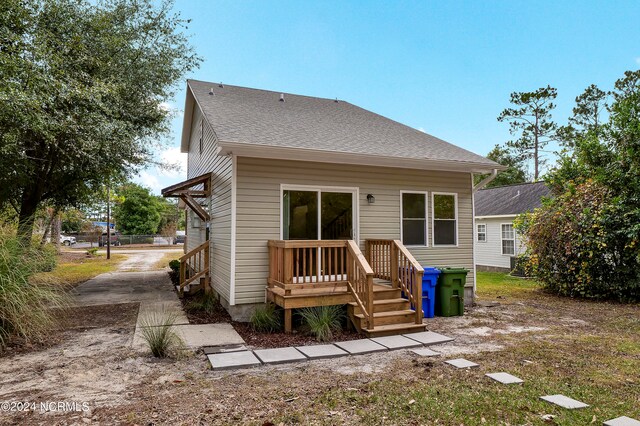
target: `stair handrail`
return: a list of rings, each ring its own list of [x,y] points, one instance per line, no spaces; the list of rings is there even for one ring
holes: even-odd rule
[[[400,288],[410,303],[415,312],[415,324],[421,324],[423,319],[422,304],[422,279],[424,272],[422,267],[400,240],[368,239],[366,245],[367,260],[372,267],[376,277],[390,280],[393,288]]]
[[[367,260],[354,240],[347,240],[347,285],[350,292],[352,293],[357,304],[360,308],[365,320],[368,329],[371,330],[375,327],[374,320],[374,309],[373,278],[374,272]]]
[[[205,291],[209,291],[209,285],[208,281],[210,269],[209,260],[210,241],[208,240],[188,252],[179,258],[180,264],[179,289],[181,293],[185,286],[202,277],[206,278],[204,283]]]

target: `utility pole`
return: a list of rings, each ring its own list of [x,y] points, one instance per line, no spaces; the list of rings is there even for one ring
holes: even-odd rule
[[[108,261],[111,257],[110,248],[110,235],[111,237],[110,226],[110,186],[111,185],[107,184],[107,259]]]

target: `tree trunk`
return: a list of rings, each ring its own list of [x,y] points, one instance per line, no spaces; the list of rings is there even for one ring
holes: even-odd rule
[[[37,212],[38,203],[34,198],[28,197],[23,197],[18,218],[18,227],[17,234],[22,243],[27,245],[31,243],[31,239],[33,232],[36,210]]]

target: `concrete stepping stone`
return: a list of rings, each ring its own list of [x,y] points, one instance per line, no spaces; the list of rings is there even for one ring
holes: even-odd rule
[[[455,339],[434,332],[428,331],[415,333],[405,334],[403,336],[416,341],[424,345],[432,345],[444,343],[449,342]]]
[[[243,351],[239,352],[230,352],[207,355],[213,370],[223,370],[240,368],[244,368],[261,365],[260,361],[251,351]]]
[[[332,344],[328,344],[324,345],[316,345],[304,346],[296,347],[296,349],[303,353],[307,357],[311,359],[320,359],[331,358],[349,355],[347,352],[339,348]]]
[[[445,362],[459,369],[472,368],[478,367],[480,365],[474,362],[461,358],[458,359],[449,360],[445,361]]]
[[[226,346],[206,346],[202,348],[205,355],[215,354],[219,353],[236,352],[241,351],[245,351],[248,349],[243,345],[228,345]]]
[[[497,373],[489,373],[485,375],[490,378],[503,384],[516,384],[523,383],[523,380],[517,377],[505,372],[501,372]]]
[[[440,356],[441,354],[428,348],[421,348],[419,349],[415,349],[410,351],[415,354],[420,356],[427,357]]]
[[[557,395],[553,395],[543,396],[539,398],[541,399],[559,406],[568,409],[577,409],[582,408],[589,407],[589,405],[560,394],[555,394]]]
[[[287,347],[283,348],[254,350],[254,354],[265,364],[275,364],[288,363],[307,360],[307,357],[302,353],[293,347]]]
[[[637,420],[626,416],[622,416],[614,419],[609,420],[603,423],[604,426],[640,426],[640,421]]]
[[[358,339],[360,340],[355,340],[339,342],[336,342],[335,345],[340,348],[353,355],[356,354],[362,354],[382,351],[386,351],[387,348],[369,339]]]
[[[241,336],[235,330],[230,323],[215,323],[213,324],[202,324],[176,325],[174,328],[176,332],[183,340],[186,346],[190,348],[195,349],[206,346],[239,345],[245,343]]]
[[[380,337],[369,339],[390,349],[397,349],[415,347],[423,345],[421,343],[415,340],[399,335],[392,336]]]

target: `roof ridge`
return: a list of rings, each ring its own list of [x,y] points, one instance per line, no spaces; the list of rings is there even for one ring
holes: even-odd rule
[[[187,79],[187,84],[191,81],[210,84],[216,86],[222,84],[223,86],[227,86],[235,88],[243,89],[262,92],[268,92],[273,93],[279,95],[281,94],[299,97],[331,101],[335,101],[338,100],[339,102],[348,103],[355,106],[355,105],[343,100],[336,98],[329,98],[314,96],[298,94],[289,92],[279,91],[266,89],[262,89],[223,83],[219,82],[212,82],[203,80],[193,79]]]
[[[546,185],[546,182],[543,180],[539,181],[533,182],[528,182],[512,184],[508,184],[496,186],[488,188],[484,188],[479,191],[485,191],[502,188],[510,187],[523,186],[528,185],[541,184],[541,183]]]

